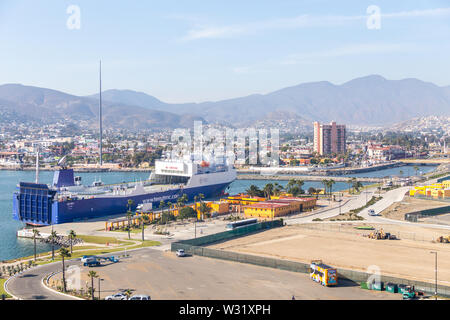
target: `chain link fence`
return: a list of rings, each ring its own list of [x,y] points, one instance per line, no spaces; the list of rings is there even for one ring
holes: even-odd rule
[[[378,228],[371,230],[358,229],[354,229],[354,226],[350,227],[341,225],[341,223],[318,223],[316,224],[301,224],[294,226],[297,228],[302,228],[306,229],[323,231],[332,232],[337,232],[349,234],[353,234],[363,236],[367,236]],[[394,226],[390,226],[388,227],[383,227],[383,232],[387,233],[386,232],[396,236],[398,240],[399,239],[416,241],[427,242],[431,242],[436,241],[437,238],[447,234],[440,231],[431,232],[426,233],[402,231]],[[389,241],[396,241],[394,240],[386,240]]]

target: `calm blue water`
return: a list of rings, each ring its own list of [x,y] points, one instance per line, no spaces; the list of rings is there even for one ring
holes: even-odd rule
[[[23,224],[12,219],[12,195],[19,181],[27,181],[34,182],[35,173],[31,171],[4,171],[0,170],[0,261],[25,256],[33,255],[33,241],[29,239],[18,239],[16,236],[16,230],[23,228]],[[100,179],[106,184],[122,182],[123,181],[136,181],[148,179],[149,172],[105,172],[103,173],[76,173],[81,176],[84,184],[90,184],[94,181]],[[230,185],[230,188],[226,192],[233,194],[244,192],[253,184],[261,188],[266,184],[270,182],[277,182],[281,185],[285,186],[288,181],[247,180],[237,180]],[[412,175],[416,174],[412,166],[407,166],[400,168],[395,168],[349,176],[381,176],[398,175],[399,171],[403,169],[403,176]],[[40,173],[40,182],[45,183],[52,183],[53,173],[45,171]],[[323,188],[322,182],[305,182],[303,189],[306,190],[310,187],[319,188]],[[336,182],[332,189],[336,191],[347,189],[348,185],[344,182]],[[39,252],[49,251],[51,246],[39,243],[38,248]],[[436,167],[428,166],[422,166],[418,169],[425,173],[434,170]]]

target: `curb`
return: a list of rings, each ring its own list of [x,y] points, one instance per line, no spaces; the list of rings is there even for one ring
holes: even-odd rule
[[[13,277],[9,277],[5,282],[4,285],[4,289],[8,295],[10,295],[13,299],[18,300],[23,300],[14,295],[8,290],[7,285],[10,280],[16,276],[11,276]]]
[[[59,273],[61,273],[61,271],[57,272],[55,272],[51,273],[43,278],[42,281],[42,285],[48,290],[53,292],[54,293],[68,297],[72,298],[76,300],[86,300],[75,296],[63,293],[60,292],[53,289],[46,285],[45,281],[46,282],[48,283],[49,279],[53,276]]]

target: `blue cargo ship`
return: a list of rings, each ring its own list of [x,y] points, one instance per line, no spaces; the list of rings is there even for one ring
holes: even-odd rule
[[[132,200],[131,210],[135,210],[138,205],[144,204],[148,207],[158,208],[161,201],[176,203],[176,200],[184,194],[188,196],[189,201],[193,200],[195,196],[201,193],[207,198],[221,195],[224,191],[236,178],[236,171],[232,166],[225,164],[218,164],[194,161],[190,158],[181,160],[156,160],[155,169],[150,175],[148,180],[141,182],[104,185],[98,181],[94,182],[92,186],[86,186],[81,183],[81,178],[74,175],[73,169],[63,167],[54,173],[53,183],[51,185],[27,182],[20,182],[13,197],[13,218],[27,224],[41,226],[71,222],[125,213],[128,209],[128,201]]]

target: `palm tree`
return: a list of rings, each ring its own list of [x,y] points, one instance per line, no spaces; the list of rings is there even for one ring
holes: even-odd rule
[[[160,219],[161,223],[163,222],[164,210],[164,209],[166,205],[166,204],[162,199],[159,204],[159,207],[161,211],[160,215]],[[170,206],[168,201],[167,205],[169,205],[169,212],[170,210]]]
[[[353,184],[353,188],[354,188],[356,192],[359,192],[360,188],[364,187],[363,186],[361,182],[356,180],[356,178]]]
[[[72,251],[73,247],[73,241],[77,236],[74,230],[70,230],[68,234],[68,235],[70,242],[70,252],[72,255],[73,249]]]
[[[278,195],[276,196],[280,195],[281,191],[283,191],[283,189],[284,189],[282,185],[281,185],[276,182],[274,184],[274,189],[273,191],[274,195]]]
[[[400,176],[403,176],[403,172],[404,174],[403,170],[400,170],[399,173]]]
[[[332,194],[332,190],[333,186],[336,182],[332,179],[328,180],[328,185],[330,193],[330,197]]]
[[[349,194],[350,194],[354,193],[352,191],[352,186],[355,179],[356,178],[351,178],[347,180],[347,184],[349,185],[349,189],[347,190],[349,190]]]
[[[141,223],[142,229],[142,241],[145,241],[144,233],[145,227],[145,221],[146,223],[149,219],[147,215],[141,214],[140,219],[139,219]]]
[[[52,260],[54,260],[54,250],[55,240],[59,239],[58,238],[57,232],[52,229],[50,236],[48,238],[50,241],[52,249]]]
[[[211,211],[211,207],[208,206],[205,202],[201,202],[199,209],[199,212],[200,210],[202,216],[202,220],[203,220],[203,216],[209,214]]]
[[[40,232],[36,229],[34,227],[32,231],[33,233],[34,249],[34,260],[35,262],[37,257],[36,250],[36,238],[40,236]]]
[[[264,191],[265,197],[266,199],[270,199],[271,195],[273,195],[273,191],[274,187],[272,183],[268,183],[268,185],[267,183],[263,189],[263,193]]]
[[[177,199],[177,202],[178,214],[180,213],[180,209],[185,206],[185,203],[188,202],[188,198],[186,194],[183,194],[182,196]]]
[[[128,210],[126,214],[126,215],[128,219],[128,227],[127,225],[128,233],[128,239],[130,239],[131,225],[131,221],[132,213],[131,208],[134,203],[135,202],[131,199],[129,199],[127,203]]]
[[[413,167],[416,173],[416,177],[419,169],[419,168],[416,164],[414,167]]]
[[[315,188],[313,187],[309,187],[308,189],[308,193],[311,194],[311,195],[316,193],[317,192]]]
[[[62,259],[62,269],[63,287],[63,291],[66,292],[66,288],[65,271],[65,258],[71,256],[70,252],[65,248],[64,247],[60,249],[60,256]]]
[[[299,188],[301,191],[302,194],[302,186],[304,185],[304,181],[299,179],[297,181],[296,179],[296,184]]]
[[[199,201],[199,196],[195,195],[197,196],[194,196],[194,207],[196,214],[196,221],[198,217],[197,209],[198,211],[197,205],[198,199]]]
[[[325,191],[324,192],[325,196],[327,194],[328,188],[327,190],[328,186],[328,181],[327,179],[323,179],[321,182],[324,186]]]
[[[200,201],[200,203],[203,203],[203,199],[205,198],[204,194],[200,193],[199,192],[198,197]],[[201,220],[203,220],[203,218],[204,218],[202,213],[200,211],[201,215]],[[196,222],[198,219],[197,217],[197,219]]]
[[[247,194],[252,197],[257,196],[261,194],[261,190],[256,186],[255,185],[251,185],[246,191]]]
[[[91,280],[91,296],[93,301],[95,299],[94,294],[94,278],[97,278],[98,276],[96,272],[94,271],[89,271],[88,275]]]

